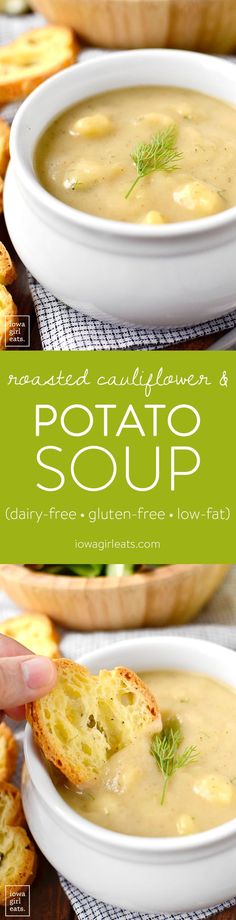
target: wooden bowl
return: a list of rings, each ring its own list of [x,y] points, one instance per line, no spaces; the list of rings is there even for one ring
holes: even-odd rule
[[[101,577],[89,579],[40,573],[18,565],[0,564],[0,588],[6,592],[18,606],[33,613],[43,612],[65,627],[77,630],[110,630],[142,627],[147,626],[164,626],[184,623],[192,620],[222,582],[230,566],[213,564],[168,565],[151,572],[122,577]]]
[[[219,53],[229,53],[236,49],[236,0],[32,0],[32,6],[43,14],[46,19],[73,27],[79,34],[85,43],[111,48],[169,47]]]

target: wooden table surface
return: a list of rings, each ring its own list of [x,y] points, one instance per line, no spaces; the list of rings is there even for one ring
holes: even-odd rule
[[[69,901],[59,883],[57,874],[42,855],[40,855],[38,869],[36,878],[31,888],[31,905],[30,920],[77,920],[76,916],[71,906]],[[5,920],[5,908],[0,906],[0,920]],[[17,913],[11,915],[13,918],[17,916]],[[231,920],[236,920],[236,915]]]
[[[0,241],[4,242],[14,261],[17,269],[17,277],[16,281],[10,288],[13,298],[18,307],[20,315],[30,314],[30,334],[31,350],[41,350],[42,348],[33,302],[29,288],[26,270],[24,266],[16,254],[9,238],[4,221],[3,215],[0,216]],[[197,338],[188,342],[173,346],[169,346],[167,350],[204,350],[210,347],[222,334],[222,332],[215,334]],[[20,348],[21,351],[26,349]],[[14,350],[11,347],[10,351]]]

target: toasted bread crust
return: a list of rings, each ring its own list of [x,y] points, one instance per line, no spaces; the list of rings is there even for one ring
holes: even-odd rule
[[[0,284],[0,350],[3,350],[8,341],[11,328],[12,322],[18,315],[18,311],[16,306],[10,293],[9,293],[4,285]]]
[[[41,654],[51,658],[55,658],[60,657],[59,642],[59,636],[50,618],[43,614],[23,613],[21,615],[3,620],[0,625],[0,633],[14,639],[24,645],[36,654]]]
[[[10,155],[9,148],[10,128],[7,122],[0,118],[0,176],[4,178],[7,167],[9,160]]]
[[[10,43],[0,48],[0,105],[26,96],[31,92],[41,83],[55,73],[73,64],[76,59],[79,48],[77,39],[74,33],[70,28],[62,26],[46,26],[41,28],[29,30]]]
[[[16,276],[16,270],[11,258],[6,248],[2,242],[0,242],[0,284],[9,285],[15,280]],[[0,172],[1,175],[1,169]]]
[[[0,213],[2,213],[3,209],[3,180],[0,174]]]
[[[5,905],[5,885],[10,883],[12,885],[19,885],[30,884],[33,880],[35,876],[37,867],[37,854],[33,843],[30,839],[24,827],[25,820],[21,802],[21,798],[19,790],[10,783],[0,782],[0,798],[2,807],[1,812],[1,851],[0,876],[0,904]]]
[[[27,705],[26,710],[26,717],[30,723],[33,731],[34,738],[47,760],[48,760],[75,785],[86,784],[94,780],[96,775],[94,770],[90,767],[81,762],[76,762],[69,759],[53,732],[48,730],[44,717],[42,702],[41,700],[37,700]],[[111,672],[129,684],[129,688],[130,692],[139,690],[142,703],[145,702],[145,710],[149,717],[148,720],[149,724],[159,719],[161,729],[161,718],[157,703],[154,697],[138,676],[128,669],[120,667]],[[55,661],[58,671],[62,673],[63,677],[68,673],[69,678],[75,675],[75,679],[79,676],[80,679],[88,681],[90,676],[92,681],[99,680],[90,675],[86,668],[66,659],[61,659]],[[53,694],[53,692],[47,696],[47,708],[50,708],[50,698]],[[88,743],[90,744],[89,728],[87,734]],[[102,680],[102,673],[107,674],[110,672],[100,672]]]
[[[18,747],[16,740],[10,728],[3,722],[0,725],[0,782],[8,781],[14,773],[17,759]]]

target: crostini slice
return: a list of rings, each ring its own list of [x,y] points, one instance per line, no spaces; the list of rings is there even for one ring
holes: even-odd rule
[[[9,895],[14,886],[29,884],[32,882],[35,876],[37,867],[37,855],[35,847],[33,843],[30,839],[24,826],[25,820],[21,802],[21,798],[19,790],[10,783],[0,782],[0,819],[1,823],[0,844],[0,905],[5,905],[8,901],[6,886],[12,886],[9,889]]]
[[[160,712],[155,698],[139,677],[134,672],[123,667],[117,667],[111,671],[101,670],[98,676],[92,675],[87,668],[66,659],[55,661],[58,673],[57,683],[53,690],[46,696],[29,704],[26,709],[27,718],[31,725],[35,740],[45,756],[57,769],[75,785],[87,784],[95,780],[111,755],[135,740],[140,732],[155,725],[155,731],[161,731],[162,725]]]

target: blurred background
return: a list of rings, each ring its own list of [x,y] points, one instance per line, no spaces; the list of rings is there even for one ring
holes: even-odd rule
[[[234,53],[236,46],[236,7],[235,0],[32,0],[31,4],[23,0],[0,0],[0,12],[15,15],[27,12],[31,7],[43,15],[48,21],[70,26],[78,32],[82,42],[107,48],[170,47],[224,54]]]

